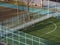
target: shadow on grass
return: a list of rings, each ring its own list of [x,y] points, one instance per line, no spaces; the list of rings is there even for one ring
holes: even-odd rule
[[[39,22],[26,28],[20,30],[27,33],[30,32],[32,32],[38,30],[45,28],[53,23],[49,22],[51,21],[55,23],[59,21],[55,18],[51,18],[46,20],[45,20],[41,22]]]
[[[25,28],[27,29],[22,31],[24,32],[30,32],[42,29],[51,24],[52,23],[47,23],[49,24],[45,24],[33,25],[27,28]]]

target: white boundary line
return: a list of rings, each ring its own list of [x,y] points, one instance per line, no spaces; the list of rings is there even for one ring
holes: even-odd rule
[[[53,33],[52,32],[56,31],[57,27],[57,26],[54,22],[53,25],[55,25],[55,28],[51,31],[45,34]]]
[[[40,36],[44,36],[45,35],[53,32],[56,31],[57,27],[58,26],[54,23],[52,22],[50,23],[53,23],[53,24],[55,27],[53,30],[46,33]]]

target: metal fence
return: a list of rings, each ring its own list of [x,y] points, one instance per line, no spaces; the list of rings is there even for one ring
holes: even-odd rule
[[[44,43],[44,39],[41,38],[38,38],[38,37],[28,34],[21,31],[15,31],[15,32],[7,31],[9,29],[3,30],[3,31],[1,30],[1,28],[0,28],[0,33],[2,31],[3,32],[4,31],[5,32],[0,34],[0,40],[2,42],[8,43],[9,45],[48,45]],[[7,32],[8,32],[8,35]],[[1,35],[2,34],[2,35]]]
[[[12,25],[13,27],[17,25],[19,25],[22,24],[20,22],[22,22],[22,21],[19,20],[21,18],[21,15],[13,18],[11,18],[7,24],[6,22],[9,20],[5,21],[5,22],[7,26],[4,25],[4,26],[2,26],[0,25],[0,40],[2,42],[8,43],[9,45],[48,45],[48,42],[46,43],[46,40],[43,39],[32,35],[13,29],[8,28],[8,26],[11,26]],[[42,11],[42,10],[41,11],[39,9],[35,11],[38,11],[37,13],[34,14],[30,14],[28,15],[26,14],[26,16],[30,16],[31,15],[34,17],[31,20],[28,20],[28,21],[35,20],[34,22],[33,21],[30,23],[28,24],[34,23],[45,19],[51,17],[52,15],[47,15],[48,14],[44,15],[46,11]],[[17,8],[17,6],[14,6],[12,5],[12,6],[10,4],[8,5],[9,8]],[[31,11],[34,12],[34,11],[32,10],[33,8],[32,9],[31,8],[29,8],[29,11],[31,12]],[[24,9],[21,10],[27,10],[28,8],[24,7]],[[5,4],[5,7],[7,7],[7,4]],[[21,6],[19,6],[19,9],[21,9]],[[23,18],[24,18],[25,14],[23,14]],[[1,6],[4,6],[4,5],[1,5]],[[43,15],[40,15],[42,13]],[[27,19],[31,17],[28,17]],[[23,22],[24,24],[25,22]],[[49,14],[49,11],[48,11]],[[12,6],[13,6],[13,7]],[[35,9],[34,9],[35,10]],[[39,11],[38,10],[39,10]],[[20,17],[20,18],[19,17]],[[38,19],[39,18],[39,19]],[[37,19],[37,20],[36,19]],[[13,21],[14,20],[14,21]],[[24,21],[24,20],[23,20]],[[10,22],[11,21],[11,22]],[[10,22],[10,23],[9,22]],[[18,23],[19,23],[19,24]],[[26,25],[25,26],[26,26]],[[20,28],[20,27],[19,27]],[[50,42],[49,43],[50,43]]]

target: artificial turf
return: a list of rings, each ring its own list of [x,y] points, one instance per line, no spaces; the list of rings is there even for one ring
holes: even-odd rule
[[[7,42],[9,45],[12,45],[13,44],[13,45],[19,45],[19,43],[22,45],[26,45],[24,44],[25,43],[25,33],[31,34],[30,35],[33,35],[37,37],[39,37],[50,41],[49,41],[58,42],[60,43],[60,19],[57,19],[57,18],[50,18],[41,22],[37,23],[33,25],[23,29],[19,31],[13,32],[16,33],[12,35],[11,34],[7,36],[8,38],[5,37],[6,38],[0,39],[0,41],[2,41],[2,42]],[[26,38],[27,44],[31,45],[32,44],[32,40],[31,40],[32,39],[32,36],[27,35],[27,38]],[[52,24],[55,23],[57,25],[57,29],[54,32],[51,32],[52,33],[46,34],[48,32],[52,31],[54,29],[55,26]],[[34,43],[33,43],[34,45],[39,45],[39,43],[38,43],[39,42],[39,39],[38,38],[34,38],[35,40],[38,41],[38,42],[36,42],[34,41]],[[17,33],[20,32],[23,30],[23,32],[25,32],[25,33],[20,33],[20,34]],[[24,43],[17,42],[20,41]],[[42,45],[45,45],[41,43]],[[30,38],[29,40],[28,38]],[[13,38],[13,41],[12,38]],[[15,34],[17,34],[15,35]],[[14,36],[12,37],[12,36]],[[19,37],[19,36],[21,36]],[[52,22],[52,23],[51,22]],[[18,36],[19,35],[19,36]],[[17,41],[16,41],[17,40]]]
[[[23,32],[25,32],[32,35],[42,38],[44,38],[44,39],[56,42],[59,42],[60,44],[60,19],[54,18],[50,18],[48,19],[43,21],[35,24],[27,28],[23,29]],[[53,30],[54,30],[55,26],[52,24],[55,23],[57,27],[58,28],[54,31],[50,33],[47,32],[49,32]],[[51,22],[52,22],[52,23],[51,24]],[[49,34],[46,34],[47,33]]]

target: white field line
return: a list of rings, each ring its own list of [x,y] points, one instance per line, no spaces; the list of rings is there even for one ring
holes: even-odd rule
[[[57,27],[57,26],[54,22],[53,24],[55,27],[53,30],[46,33],[40,36],[44,36],[45,35],[53,32],[56,31]]]
[[[53,33],[52,32],[56,31],[57,27],[57,26],[54,22],[53,25],[55,25],[55,28],[51,31],[45,34]]]

